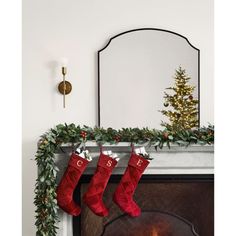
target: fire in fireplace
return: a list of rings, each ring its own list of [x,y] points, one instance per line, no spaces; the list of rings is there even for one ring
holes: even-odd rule
[[[122,215],[108,223],[104,226],[104,230],[101,235],[104,236],[116,235],[119,236],[198,236],[195,230],[193,225],[185,219],[179,216],[168,213],[161,212],[155,211],[144,211],[140,217],[132,219],[126,215]]]

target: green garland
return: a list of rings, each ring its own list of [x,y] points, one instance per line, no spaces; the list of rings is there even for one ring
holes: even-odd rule
[[[93,128],[86,126],[77,126],[74,124],[66,125],[59,124],[54,128],[42,135],[40,139],[36,156],[36,160],[39,172],[36,180],[35,195],[34,203],[36,207],[36,220],[35,224],[37,228],[36,236],[56,236],[57,229],[56,224],[59,220],[57,212],[58,208],[56,198],[56,179],[58,170],[54,162],[55,153],[61,145],[63,143],[72,143],[72,145],[83,142],[90,141],[94,141],[99,144],[109,143],[112,144],[116,144],[120,142],[126,142],[143,144],[144,143],[155,146],[156,149],[161,148],[166,145],[170,148],[171,143],[180,145],[181,146],[187,146],[193,144],[198,144],[205,145],[214,143],[214,126],[210,125],[207,127],[200,128],[195,130],[184,130],[173,133],[173,131],[167,130],[160,131],[160,130],[144,128],[143,129],[135,128],[124,128],[120,130],[116,130],[111,128],[106,129],[97,127]]]

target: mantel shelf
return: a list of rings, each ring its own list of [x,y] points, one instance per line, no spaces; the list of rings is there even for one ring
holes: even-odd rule
[[[153,159],[146,170],[144,174],[214,174],[214,145],[192,145],[187,147],[183,147],[176,145],[171,145],[170,150],[166,145],[161,149],[158,148],[157,151],[154,146],[149,147],[145,147],[147,151]],[[118,163],[116,168],[114,169],[113,174],[122,174],[127,166],[131,150],[130,143],[120,143],[116,145],[104,144],[103,146],[105,150],[111,150],[119,155],[120,159]],[[100,150],[98,145],[94,142],[86,142],[86,148],[90,151],[93,161],[89,163],[88,167],[86,169],[85,174],[91,174],[95,171],[98,158]],[[57,157],[59,169],[63,169],[66,167],[72,148],[71,144],[63,144],[57,153]],[[134,145],[138,147],[142,145]],[[60,158],[63,156],[65,158]]]
[[[158,148],[156,150],[154,146],[149,147],[147,144],[135,144],[135,147],[139,147],[144,146],[148,152],[159,152],[157,153],[166,152],[210,152],[214,153],[214,145],[201,145],[193,144],[195,145],[190,145],[187,147],[174,144],[170,145],[170,148],[164,145],[162,149]],[[131,148],[130,147],[130,143],[128,142],[121,142],[117,144],[112,144],[112,145],[108,143],[103,144],[104,149],[110,149],[115,152],[130,152]],[[99,151],[99,147],[96,142],[94,142],[88,141],[90,142],[86,142],[86,147],[89,151],[94,152]],[[72,145],[68,143],[67,144],[63,144],[60,146],[64,149],[71,149]]]

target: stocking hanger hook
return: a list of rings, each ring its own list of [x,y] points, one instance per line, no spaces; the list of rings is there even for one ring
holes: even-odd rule
[[[132,141],[130,147],[131,145],[131,151],[134,152],[134,145]]]
[[[80,149],[79,153],[80,151],[80,153],[86,149],[86,143],[84,140],[82,141],[78,144],[76,145],[75,150],[76,150]]]
[[[101,143],[99,143],[99,148],[101,154],[103,151],[103,147]]]

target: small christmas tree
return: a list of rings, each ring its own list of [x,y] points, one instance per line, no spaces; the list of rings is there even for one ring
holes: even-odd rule
[[[188,85],[188,83],[191,78],[187,76],[186,71],[180,67],[176,71],[174,79],[175,79],[175,86],[166,89],[171,90],[175,93],[173,95],[169,95],[166,91],[164,98],[165,99],[164,106],[166,107],[170,106],[170,109],[166,110],[161,110],[162,114],[169,118],[170,123],[163,122],[162,125],[168,129],[176,131],[177,130],[183,130],[190,129],[198,127],[198,100],[193,98],[193,93],[195,86]]]

